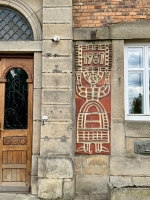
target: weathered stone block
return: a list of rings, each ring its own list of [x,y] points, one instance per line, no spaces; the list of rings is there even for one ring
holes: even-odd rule
[[[150,123],[148,122],[134,122],[136,121],[132,122],[126,121],[125,124],[126,136],[133,137],[148,137],[150,136],[149,133],[150,127]]]
[[[134,185],[132,181],[132,177],[128,176],[110,176],[110,182],[114,188],[115,187],[120,188],[125,187],[128,186],[126,187],[133,186]]]
[[[56,7],[57,5],[58,7],[61,6],[71,6],[72,4],[72,0],[64,0],[66,1],[62,0],[44,0],[43,3],[44,6],[51,6],[49,7],[54,6]]]
[[[34,1],[28,0],[21,0],[24,2],[28,5],[30,6],[30,9],[31,7],[33,11],[36,12],[40,9],[42,9],[43,4],[42,6],[42,0],[36,0],[36,4]]]
[[[72,75],[70,74],[64,74],[58,73],[60,74],[50,73],[52,74],[48,73],[49,74],[44,73],[42,76],[43,81],[42,83],[42,87],[45,88],[55,88],[59,89],[60,88],[65,89],[67,88],[72,89]]]
[[[136,155],[131,155],[121,156],[117,155],[115,156],[110,156],[110,174],[115,176],[119,175],[134,176],[150,176],[150,172],[149,168],[150,162],[150,158],[148,156]]]
[[[36,176],[31,176],[31,194],[36,195],[38,194],[38,177]]]
[[[40,144],[41,130],[41,122],[39,121],[33,121],[33,133],[32,148],[32,153],[36,155],[36,154],[39,155],[40,153]]]
[[[46,122],[44,126],[40,127],[42,128],[41,133],[41,138],[47,137],[50,138],[60,138],[65,135],[67,137],[72,137],[72,123],[64,122]]]
[[[5,2],[4,3],[4,5],[9,5],[10,1],[8,0],[1,0],[1,3]]]
[[[72,9],[70,8],[61,7],[59,8],[43,8],[43,23],[55,23],[55,24],[59,23],[63,23],[63,24],[67,23],[71,23],[72,21]]]
[[[41,120],[41,89],[34,89],[34,94],[33,109],[33,120]]]
[[[75,155],[74,162],[74,171],[75,175],[83,174],[82,173],[82,155]]]
[[[122,23],[118,23],[111,26],[110,27],[110,39],[141,39],[141,38],[143,39],[150,38],[150,29],[148,21],[143,21],[141,22],[136,22]]]
[[[70,24],[43,24],[43,39],[51,39],[57,35],[60,36],[61,39],[71,39],[73,38],[72,33],[72,25]]]
[[[10,52],[14,51],[15,52],[35,52],[39,51],[38,52],[42,50],[42,42],[40,41],[9,41],[9,43],[6,41],[7,42],[3,41],[0,46],[0,51],[5,51]]]
[[[113,40],[112,43],[112,69],[111,73],[112,79],[122,79],[123,81],[124,77],[124,40]]]
[[[55,199],[62,198],[62,180],[58,179],[39,179],[38,182],[38,197],[45,199]]]
[[[150,141],[150,138],[134,138],[126,137],[126,152],[129,154],[134,154],[134,143],[137,142],[141,142],[144,141],[142,142],[146,141],[144,142],[149,141]]]
[[[28,0],[21,0],[23,1],[28,5],[29,5],[34,12],[41,22],[42,24],[42,5],[43,7],[42,2],[41,0],[36,0],[36,4],[34,1]],[[41,11],[41,15],[40,13]]]
[[[35,13],[41,24],[43,23],[43,9],[41,9],[39,10]]]
[[[112,119],[116,119],[114,118],[120,119],[124,119],[124,81],[123,76],[122,78],[114,79],[112,79],[111,86],[111,104],[113,105],[111,109],[111,112],[112,116],[111,114]]]
[[[43,156],[53,155],[62,154],[67,154],[69,155],[73,153],[72,143],[72,139],[68,138],[66,142],[63,142],[59,139],[53,139],[43,138],[45,139],[41,139],[41,144],[40,155]]]
[[[91,175],[77,175],[76,178],[76,193],[79,194],[106,194],[107,192],[107,183],[109,178],[107,177],[109,176],[103,175],[105,176]]]
[[[31,174],[32,176],[36,176],[38,173],[38,159],[39,155],[32,155],[32,167]]]
[[[43,89],[42,94],[43,97],[42,98],[43,104],[71,104],[72,102],[72,91],[70,90],[61,90],[61,91],[57,89],[58,90],[49,90]]]
[[[62,58],[58,57],[53,57],[47,58],[43,57],[43,72],[47,72],[60,73],[72,73],[72,58],[66,57],[67,58],[60,57]]]
[[[125,135],[124,124],[123,120],[113,120],[111,124],[111,152],[112,156],[114,154],[118,155],[116,154],[125,154]]]
[[[109,173],[109,156],[101,155],[102,156],[96,155],[89,155],[91,156],[85,155],[87,156],[82,156],[82,174],[89,175],[104,175]]]
[[[42,84],[42,75],[41,77],[42,69],[42,54],[38,52],[35,52],[34,55],[34,88],[37,88],[35,89],[40,88],[41,88]]]
[[[146,187],[150,186],[150,177],[144,177],[146,176],[142,177],[126,176],[110,176],[110,182],[113,188],[114,187],[118,188],[134,186],[135,187]]]
[[[112,107],[112,119],[115,118],[124,118],[124,41],[122,40],[115,40],[113,41],[112,42],[112,53],[113,51],[112,58],[112,76],[111,89]],[[117,70],[117,74],[116,72]]]
[[[42,177],[50,179],[53,178],[55,179],[60,178],[73,178],[73,167],[72,160],[68,158],[48,157],[50,158],[39,158],[38,161],[39,170],[38,171],[38,177]]]
[[[73,199],[73,198],[75,191],[75,185],[74,180],[69,179],[65,179],[64,181],[63,190],[64,198],[65,200],[69,200]]]
[[[74,28],[74,33],[73,31],[74,36],[74,40],[91,40],[91,34],[94,30],[96,33],[96,38],[93,39],[109,39],[109,34],[108,27],[103,27],[99,28],[97,27],[95,28]]]
[[[44,40],[43,43],[43,55],[45,55],[47,57],[52,57],[56,58],[54,57],[59,58],[57,57],[67,58],[72,57],[72,41],[70,40],[61,40],[58,42],[53,42],[50,40]]]
[[[47,115],[48,117],[48,121],[71,121],[72,117],[72,107],[68,105],[43,105],[42,108],[42,115]]]
[[[127,188],[113,188],[110,183],[108,186],[108,200],[149,200],[150,195],[150,191],[149,188],[129,188],[131,187]]]
[[[150,187],[150,177],[144,177],[146,176],[142,177],[131,177],[132,179],[133,185],[134,185],[138,187],[138,186],[142,187],[146,186]]]

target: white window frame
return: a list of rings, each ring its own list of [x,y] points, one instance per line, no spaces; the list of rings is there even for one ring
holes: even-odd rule
[[[149,65],[148,56],[148,51],[150,47],[150,43],[127,43],[126,45],[125,43],[124,60],[124,75],[125,95],[125,120],[138,121],[150,121],[150,113],[149,96],[149,75],[150,69],[148,65]],[[129,109],[128,87],[128,74],[129,70],[131,72],[142,72],[143,70],[143,78],[144,96],[144,114],[129,114]],[[128,48],[143,48],[143,68],[128,68]]]

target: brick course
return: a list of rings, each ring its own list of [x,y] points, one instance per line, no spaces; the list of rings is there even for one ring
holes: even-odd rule
[[[115,23],[126,22],[130,22],[148,20],[150,19],[150,0],[73,0],[73,10],[74,26],[75,28],[90,27],[97,27],[108,26]]]

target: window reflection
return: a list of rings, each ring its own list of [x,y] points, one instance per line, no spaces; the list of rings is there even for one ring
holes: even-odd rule
[[[150,71],[149,73],[149,113],[150,111]]]
[[[142,48],[128,48],[128,68],[140,68],[144,67],[142,65]]]
[[[143,91],[144,93],[143,84],[143,74],[142,72],[138,72],[132,73],[130,72],[128,75],[128,90],[129,106],[129,113],[132,114],[143,114],[143,109],[144,111],[143,106]]]
[[[148,57],[149,67],[150,69],[150,47],[148,50]]]

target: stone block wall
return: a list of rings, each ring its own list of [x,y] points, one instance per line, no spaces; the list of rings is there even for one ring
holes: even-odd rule
[[[140,122],[134,121],[126,121],[124,114],[124,45],[128,42],[149,42],[150,34],[149,18],[149,1],[129,1],[97,0],[93,1],[89,0],[74,0],[72,9],[72,0],[39,0],[35,1],[23,0],[34,12],[38,18],[43,29],[42,45],[42,49],[39,48],[41,41],[35,42],[31,49],[27,48],[28,43],[24,41],[24,52],[34,52],[34,91],[33,126],[33,146],[32,151],[31,192],[43,199],[58,199],[71,200],[75,194],[107,194],[107,183],[111,182],[112,186],[117,188],[135,186],[140,187],[149,186],[150,178],[149,166],[150,162],[149,156],[134,153],[134,143],[138,141],[146,141],[150,140],[149,132],[150,128],[149,121]],[[83,104],[88,102],[90,97],[94,103],[96,102],[106,103],[105,99],[95,98],[98,90],[102,85],[99,81],[86,91],[86,98],[81,99],[78,95],[78,101],[75,107],[75,97],[77,97],[75,86],[76,73],[75,64],[75,46],[95,46],[97,47],[102,44],[112,44],[112,57],[110,82],[111,88],[111,93],[109,93],[109,102],[107,106],[109,114],[109,126],[107,126],[107,131],[112,133],[107,147],[109,151],[103,155],[103,152],[96,153],[92,143],[92,148],[87,151],[77,152],[81,144],[75,149],[78,128],[76,125],[76,110],[78,115]],[[14,41],[8,45],[4,42],[1,46],[1,51],[20,51],[23,47],[15,45]],[[61,38],[59,42],[52,42],[52,38],[57,35]],[[48,119],[43,126],[41,120],[42,116],[48,116]],[[84,80],[84,89],[82,94],[84,97],[86,88],[89,84]],[[72,32],[72,10],[74,17],[74,28]],[[91,54],[84,58],[92,59]],[[80,80],[85,78],[82,77],[79,69]],[[90,114],[86,110],[83,114],[87,115]],[[95,54],[96,58],[95,63],[97,63],[97,55],[103,54]],[[98,89],[91,92],[92,87]],[[80,70],[83,64],[77,66]],[[98,71],[94,67],[93,72]],[[91,114],[92,121],[95,120]],[[98,88],[95,87],[98,82]],[[92,52],[84,52],[85,54]],[[102,79],[103,84],[105,79]],[[93,95],[89,96],[90,92]],[[92,74],[93,77],[97,77]]]
[[[125,120],[125,116],[124,111],[125,107],[124,92],[125,92],[124,85],[125,81],[124,72],[124,49],[126,42],[138,43],[145,41],[145,45],[149,43],[149,22],[145,21],[145,22],[122,23],[114,24],[109,27],[91,28],[74,28],[74,38],[77,44],[83,45],[87,44],[89,45],[105,43],[108,41],[112,43],[112,60],[111,83],[111,151],[110,155],[76,155],[75,158],[76,194],[94,194],[107,193],[107,182],[111,182],[112,187],[122,188],[125,187],[148,187],[149,185],[148,181],[150,176],[148,167],[150,159],[148,155],[134,153],[134,143],[140,141],[150,141],[149,130],[149,121],[135,121],[137,120],[129,121]],[[94,40],[91,36],[93,32],[96,32]]]
[[[76,193],[79,194],[85,195],[92,194],[107,194],[107,184],[109,180],[109,166],[110,168],[109,161],[109,156],[107,155],[76,155],[75,158],[75,171],[74,171],[76,178]]]
[[[42,101],[41,116],[48,116],[48,120],[46,120],[45,125],[41,125],[40,151],[40,155],[38,159],[38,197],[45,199],[72,199],[74,192],[74,176],[73,167],[74,147],[73,126],[73,112],[72,77],[72,1],[70,0],[65,1],[61,0],[43,0],[43,37],[42,60]],[[60,36],[60,42],[53,42],[52,38],[56,36]]]

